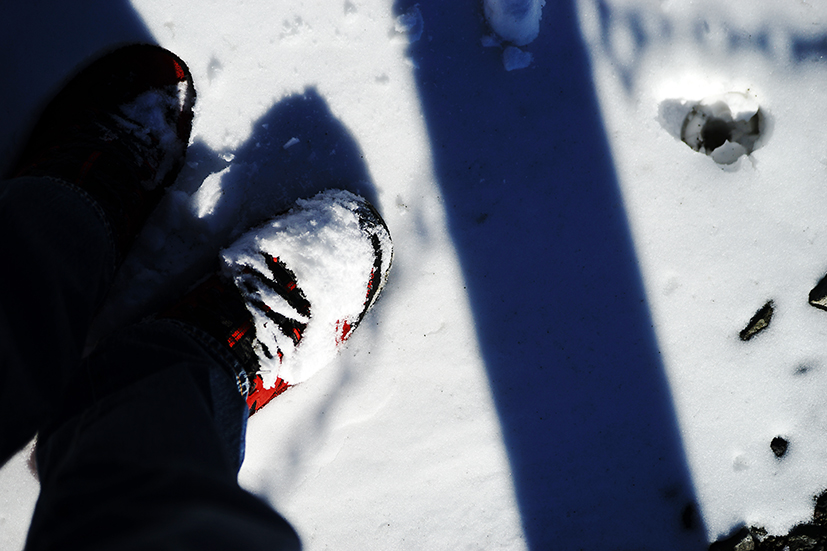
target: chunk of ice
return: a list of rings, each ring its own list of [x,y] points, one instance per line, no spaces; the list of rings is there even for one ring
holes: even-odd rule
[[[531,53],[523,51],[513,46],[508,46],[503,53],[503,63],[506,70],[509,71],[525,68],[531,64],[533,57]]]
[[[545,4],[545,0],[485,0],[484,6],[486,18],[494,31],[504,39],[513,43],[518,46],[523,46],[533,41],[538,35],[542,8]]]
[[[418,41],[423,33],[424,21],[418,4],[416,4],[403,14],[397,17],[395,24],[395,31],[401,34],[407,34],[410,42],[411,43]]]

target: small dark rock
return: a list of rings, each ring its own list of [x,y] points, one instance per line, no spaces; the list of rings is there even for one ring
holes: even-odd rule
[[[827,545],[827,491],[814,498],[815,508],[813,522],[800,524],[794,527],[785,535],[769,535],[763,527],[744,527],[730,537],[712,543],[709,547],[709,551],[826,551]]]
[[[827,275],[825,275],[814,288],[810,291],[808,299],[810,305],[820,309],[827,310]]]
[[[812,524],[802,524],[793,528],[789,533],[789,537],[785,543],[792,551],[814,551],[817,549],[824,550],[825,534],[823,529]]]
[[[750,320],[746,327],[739,333],[739,336],[742,341],[747,341],[753,338],[754,336],[768,327],[771,321],[773,314],[773,301],[768,301],[762,308],[758,310],[754,316]]]
[[[775,437],[771,442],[770,447],[773,452],[777,458],[782,458],[786,453],[788,449],[789,443],[787,440],[781,437]]]
[[[810,366],[804,365],[800,365],[794,370],[793,375],[798,376],[802,376],[807,374],[812,370]]]
[[[709,547],[709,551],[753,551],[755,547],[753,538],[748,528],[744,527],[731,536],[727,538],[712,543]]]
[[[827,490],[815,498],[814,519],[814,524],[821,526],[827,526]]]

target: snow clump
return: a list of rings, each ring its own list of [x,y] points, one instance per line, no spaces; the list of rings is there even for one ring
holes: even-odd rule
[[[513,46],[508,46],[503,53],[503,63],[506,70],[509,71],[526,68],[531,64],[533,57],[531,53],[523,51]]]
[[[424,27],[424,21],[418,3],[404,13],[396,18],[394,27],[396,32],[402,34],[407,34],[410,43],[414,43],[420,39],[422,35]]]
[[[542,8],[545,4],[545,0],[485,0],[484,6],[486,18],[495,32],[504,39],[518,46],[523,46],[533,41],[539,35],[539,24],[542,14]]]

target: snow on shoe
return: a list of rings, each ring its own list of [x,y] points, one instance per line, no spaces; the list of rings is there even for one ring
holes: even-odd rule
[[[254,348],[259,362],[259,373],[248,401],[254,411],[266,403],[253,394],[270,392],[267,401],[288,386],[302,382],[327,365],[336,355],[338,345],[345,341],[376,299],[386,281],[392,258],[391,237],[381,217],[367,201],[347,191],[327,190],[308,200],[300,200],[297,207],[246,234],[221,253],[222,274],[239,289],[253,318],[255,330]]]

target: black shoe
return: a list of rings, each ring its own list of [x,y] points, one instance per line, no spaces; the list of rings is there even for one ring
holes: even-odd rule
[[[87,192],[102,208],[113,230],[119,255],[121,260],[166,188],[173,183],[182,165],[192,126],[195,92],[190,71],[181,59],[159,46],[141,44],[123,47],[93,62],[70,81],[45,109],[10,176],[48,176],[73,184]]]

